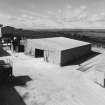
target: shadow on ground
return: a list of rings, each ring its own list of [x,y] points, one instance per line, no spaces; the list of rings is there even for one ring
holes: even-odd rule
[[[0,85],[0,105],[26,105],[23,100],[21,96],[19,94],[14,87],[16,86],[25,87],[27,82],[33,80],[28,76],[18,76],[16,77],[12,77],[14,78],[10,81],[9,79],[7,82]]]
[[[74,60],[74,61],[66,63],[68,64],[64,66],[75,65],[79,65],[87,61],[88,60],[92,59],[92,58],[97,56],[101,53],[91,51],[89,54],[82,57]]]

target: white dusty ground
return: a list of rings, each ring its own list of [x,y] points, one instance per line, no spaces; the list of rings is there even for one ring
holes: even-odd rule
[[[93,76],[95,68],[96,69],[104,69],[105,67],[105,63],[102,61],[105,61],[105,55],[103,54],[99,55],[96,57],[86,62],[81,65],[75,65],[63,67],[61,67],[44,62],[43,59],[38,59],[24,55],[25,54],[14,54],[11,59],[13,59],[13,63],[14,71],[13,71],[15,76],[22,76],[26,75],[33,79],[32,80],[26,83],[28,84],[24,87],[18,86],[15,87],[18,92],[24,100],[24,101],[26,104],[27,105],[105,105],[105,88],[103,88],[97,84],[93,82],[94,80],[94,76]],[[82,69],[87,69],[87,71],[85,72],[81,72],[80,70]],[[100,66],[101,64],[101,68]]]

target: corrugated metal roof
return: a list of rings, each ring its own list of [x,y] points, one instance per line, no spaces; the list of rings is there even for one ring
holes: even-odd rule
[[[47,49],[47,48],[49,49],[53,48],[52,49],[62,50],[69,49],[82,46],[90,44],[90,43],[85,42],[76,40],[63,37],[52,37],[54,38],[50,38],[36,39],[29,39],[32,43],[33,44],[39,45],[44,48]]]

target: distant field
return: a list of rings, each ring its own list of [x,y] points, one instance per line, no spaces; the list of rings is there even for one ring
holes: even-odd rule
[[[19,37],[34,38],[40,38],[55,37],[61,37],[61,36],[75,39],[82,40],[90,42],[105,43],[105,29],[56,29],[36,30],[16,29],[17,28],[6,26],[8,27],[3,27],[2,30],[2,35],[5,37],[11,37],[15,36]]]

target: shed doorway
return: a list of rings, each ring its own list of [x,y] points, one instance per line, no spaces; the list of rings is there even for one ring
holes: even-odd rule
[[[36,47],[35,52],[35,57],[38,57],[36,58],[40,57],[44,57],[44,50],[41,49],[37,49]]]
[[[18,48],[19,52],[24,52],[24,45],[19,45],[19,50]]]

